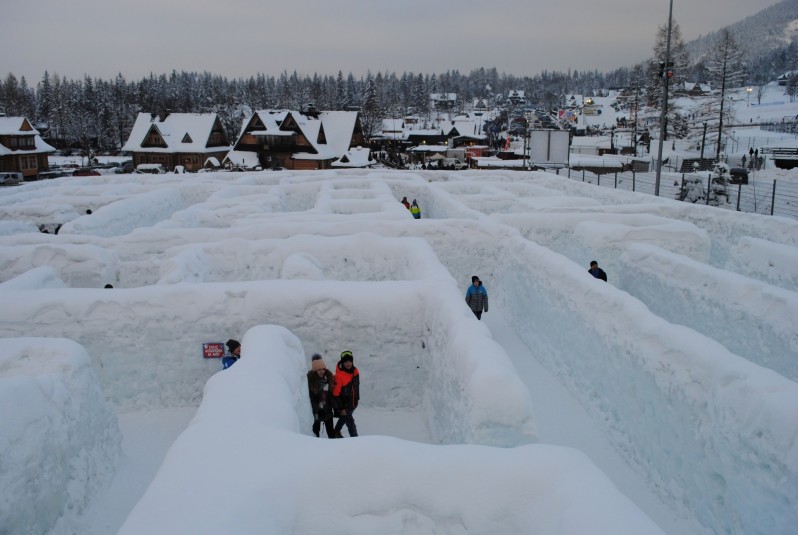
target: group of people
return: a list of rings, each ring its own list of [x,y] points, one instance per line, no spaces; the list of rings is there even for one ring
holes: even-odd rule
[[[317,353],[312,356],[310,369],[307,373],[308,389],[311,407],[314,418],[312,429],[315,436],[319,437],[323,424],[328,438],[343,438],[341,431],[345,425],[350,437],[357,437],[358,433],[353,414],[358,405],[360,397],[360,376],[358,368],[354,366],[353,351],[346,350],[341,353],[334,374],[327,368],[322,356]],[[227,353],[222,359],[222,369],[227,369],[234,365],[241,357],[241,343],[230,338],[226,343]],[[336,417],[338,422],[333,423]]]
[[[412,204],[408,201],[407,197],[403,197],[400,202],[409,210],[412,215],[414,219],[421,219],[421,213],[420,208],[417,203],[416,199],[413,199]]]
[[[350,437],[359,436],[353,414],[359,403],[360,374],[358,368],[354,366],[353,351],[345,350],[340,355],[340,360],[336,365],[334,374],[327,368],[322,356],[316,352],[311,359],[311,369],[307,372],[308,392],[314,420],[312,430],[315,436],[319,438],[323,424],[328,438],[343,438],[341,431],[345,425]],[[471,279],[472,283],[466,292],[465,301],[479,321],[484,311],[487,314],[489,306],[488,294],[479,277],[475,275]],[[239,360],[241,352],[241,345],[237,340],[229,339],[226,344],[228,351],[222,361],[223,370],[229,368]],[[588,272],[595,278],[607,281],[606,273],[599,267],[597,261],[592,260]]]
[[[307,374],[309,397],[314,419],[312,430],[318,438],[323,424],[328,438],[343,438],[341,432],[345,424],[350,437],[358,437],[357,429],[353,414],[358,405],[359,399],[359,370],[354,365],[352,352],[347,350],[342,352],[334,374],[328,370],[321,355],[317,353],[312,356],[311,369]],[[333,419],[337,417],[337,422],[333,426]]]

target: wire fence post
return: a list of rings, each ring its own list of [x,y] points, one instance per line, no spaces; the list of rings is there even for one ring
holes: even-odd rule
[[[738,194],[736,206],[736,209],[739,213],[740,209],[740,201],[742,190],[742,183],[739,183],[738,186]]]
[[[619,173],[615,172],[614,177],[614,186],[616,190],[618,187],[618,174]]]
[[[636,173],[634,169],[632,171],[632,190],[634,193],[636,186]]]
[[[771,207],[770,216],[774,215],[775,200],[776,194],[776,179],[774,179],[773,181],[772,194],[771,203]]]
[[[585,182],[585,169],[583,169],[582,172],[582,181]]]
[[[706,205],[709,205],[710,194],[711,188],[712,176],[710,173],[708,176],[708,184],[706,198]]]

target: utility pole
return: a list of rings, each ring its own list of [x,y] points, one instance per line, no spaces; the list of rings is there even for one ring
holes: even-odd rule
[[[659,196],[661,177],[662,163],[663,145],[666,129],[666,120],[668,96],[668,84],[670,76],[672,76],[672,66],[670,58],[671,37],[672,29],[672,16],[673,0],[670,0],[666,52],[665,62],[660,64],[660,75],[663,79],[663,92],[661,108],[660,125],[660,131],[658,147],[658,157],[655,184],[655,196]],[[669,70],[665,74],[665,69]]]

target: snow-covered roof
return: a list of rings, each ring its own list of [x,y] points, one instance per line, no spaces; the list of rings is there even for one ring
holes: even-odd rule
[[[371,153],[370,148],[357,146],[356,148],[349,150],[340,158],[332,163],[330,167],[337,168],[362,168],[374,165],[374,160],[369,158]]]
[[[355,111],[324,111],[317,114],[305,114],[297,111],[281,110],[260,110],[255,112],[264,127],[247,132],[251,135],[260,136],[286,136],[295,135],[292,130],[284,128],[285,122],[290,116],[296,124],[314,151],[300,152],[291,156],[295,159],[306,160],[323,160],[339,158],[349,150],[358,115]],[[322,143],[319,139],[322,129],[324,134]]]
[[[34,134],[38,135],[39,133],[28,121],[25,117],[0,117],[0,135],[30,135]],[[22,130],[26,124],[31,130]]]
[[[0,156],[5,156],[13,154],[20,155],[37,154],[54,152],[57,150],[45,142],[41,137],[38,132],[25,117],[0,117],[0,136],[34,136],[35,149],[29,150],[12,150],[0,143]]]
[[[420,146],[413,147],[408,149],[408,152],[445,152],[449,150],[448,145],[418,145]]]
[[[136,152],[185,153],[207,153],[224,151],[232,147],[218,146],[210,147],[206,146],[218,116],[214,113],[201,114],[195,113],[170,113],[162,119],[159,115],[147,113],[139,113],[127,142],[122,148],[123,151]],[[152,129],[156,129],[166,143],[167,147],[150,146],[142,147]]]
[[[257,153],[249,151],[230,150],[226,155],[223,163],[230,163],[236,166],[244,167],[249,169],[253,169],[260,165]],[[220,167],[218,161],[217,161],[214,167]],[[210,162],[212,166],[214,162]]]

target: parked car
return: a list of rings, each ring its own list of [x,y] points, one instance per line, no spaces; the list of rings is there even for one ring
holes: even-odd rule
[[[144,174],[162,174],[166,173],[166,169],[160,164],[148,163],[143,164],[139,164],[136,168],[135,173]]]
[[[0,172],[0,185],[5,186],[17,185],[21,183],[24,179],[22,173],[18,172]]]
[[[734,167],[729,169],[730,182],[733,184],[748,184],[749,178],[748,170],[744,168],[740,167]]]
[[[135,171],[135,167],[132,161],[124,161],[119,164],[119,166],[113,171],[117,174],[130,174]]]
[[[101,176],[101,173],[95,169],[91,168],[80,168],[75,170],[72,174],[72,176]]]

